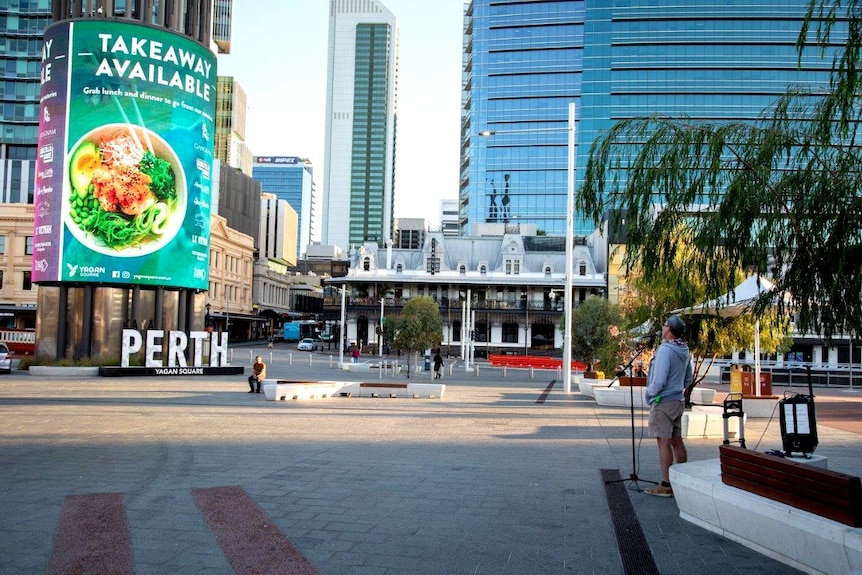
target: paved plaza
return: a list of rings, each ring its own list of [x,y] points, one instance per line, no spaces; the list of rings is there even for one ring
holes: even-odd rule
[[[126,548],[105,551],[116,563],[126,560],[136,574],[318,573],[324,575],[461,574],[465,575],[662,573],[667,574],[796,574],[795,570],[680,519],[675,500],[651,497],[635,489],[651,485],[623,482],[647,543],[642,572],[625,566],[614,526],[613,507],[600,470],[619,470],[620,476],[659,479],[658,458],[654,440],[646,436],[646,411],[635,411],[634,465],[629,408],[602,407],[579,393],[566,394],[553,372],[502,371],[480,364],[478,377],[459,361],[440,383],[447,385],[443,399],[335,398],[273,402],[249,393],[245,377],[101,378],[41,380],[20,371],[0,378],[0,574],[70,573],[68,557],[79,553],[74,521],[86,521],[87,502],[102,502],[110,512],[104,520],[129,536],[111,541]],[[862,474],[862,436],[853,425],[862,396],[857,390],[816,390],[817,396],[851,414],[847,425],[818,421],[819,453],[828,457],[830,470]],[[250,366],[251,355],[259,352],[269,364],[268,378],[369,381],[378,375],[350,375],[336,369],[337,357],[299,352],[283,343],[274,350],[235,347],[232,364]],[[778,415],[772,420],[750,420],[745,430],[749,449],[781,449]],[[690,461],[718,458],[719,439],[687,440]],[[268,552],[284,558],[279,565],[254,562]]]

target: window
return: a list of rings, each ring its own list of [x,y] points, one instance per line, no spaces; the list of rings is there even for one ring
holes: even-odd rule
[[[403,270],[403,268],[402,264],[397,264],[396,268],[396,272],[397,274],[401,274]]]
[[[486,274],[487,272],[487,268],[485,265],[481,265],[483,266],[480,266],[480,270],[479,270],[481,274]]]
[[[32,288],[31,277],[31,273],[30,271],[26,271],[24,272],[23,273],[23,289],[27,291],[31,290]]]
[[[363,258],[363,271],[370,271],[370,259],[366,257],[367,258]]]
[[[25,236],[25,249],[24,254],[27,255],[32,255],[33,251],[33,236]]]
[[[461,329],[462,325],[460,320],[457,320],[452,323],[452,341],[457,342],[461,342]]]
[[[6,236],[4,235],[0,237],[0,255],[5,255],[6,251]]]
[[[581,276],[585,276],[586,274],[586,263],[584,262],[580,262],[579,265],[579,275]]]
[[[519,328],[518,324],[514,323],[502,323],[502,339],[503,343],[517,343],[518,341]]]
[[[466,274],[466,266],[463,264],[462,263],[459,267],[459,274],[464,275]]]
[[[544,269],[544,275],[546,276],[550,276],[551,274],[551,268],[550,266],[546,266]]]
[[[474,341],[479,342],[487,342],[489,338],[488,337],[488,326],[487,322],[481,321],[477,321],[475,325],[474,336]]]
[[[0,289],[4,288],[3,287],[3,270],[0,270]]]

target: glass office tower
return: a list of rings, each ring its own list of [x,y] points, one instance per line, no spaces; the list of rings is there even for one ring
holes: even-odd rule
[[[0,73],[2,77],[0,84],[0,203],[33,203],[33,194],[39,121],[39,104],[41,84],[40,72],[44,29],[52,22],[50,0],[32,0],[12,3],[0,1]]]
[[[291,156],[255,156],[252,172],[253,178],[261,184],[261,192],[274,194],[279,199],[284,200],[296,211],[299,222],[296,239],[297,259],[303,259],[308,243],[318,240],[316,227],[315,200],[313,173],[313,167],[309,160]]]
[[[569,102],[578,104],[576,171],[584,169],[591,142],[619,120],[656,114],[705,120],[753,121],[791,85],[827,89],[833,53],[827,52],[822,58],[818,49],[806,50],[799,68],[796,43],[808,0],[695,0],[673,3],[650,0],[551,0],[526,3],[514,0],[473,0],[465,8],[461,172],[459,199],[459,222],[462,235],[471,233],[471,224],[481,222],[532,223],[551,235],[564,235],[567,188],[567,123]],[[575,234],[588,234],[593,227],[576,216]]]
[[[321,208],[321,239],[323,244],[337,246],[347,251],[351,245],[360,245],[365,241],[375,241],[381,246],[392,237],[396,118],[397,56],[397,30],[395,16],[378,0],[332,0],[330,8],[323,190]]]

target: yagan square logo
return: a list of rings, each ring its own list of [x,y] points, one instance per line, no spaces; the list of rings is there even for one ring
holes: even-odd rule
[[[33,281],[38,283],[63,281],[153,285],[200,289],[208,288],[212,153],[217,73],[215,55],[203,45],[170,31],[130,23],[99,19],[56,23],[45,31],[42,61],[42,85],[35,202]]]

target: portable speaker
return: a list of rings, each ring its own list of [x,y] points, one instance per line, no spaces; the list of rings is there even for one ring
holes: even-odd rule
[[[787,396],[779,401],[781,437],[784,452],[789,455],[794,452],[806,455],[813,453],[818,443],[814,402],[813,395],[796,394],[791,396]]]

